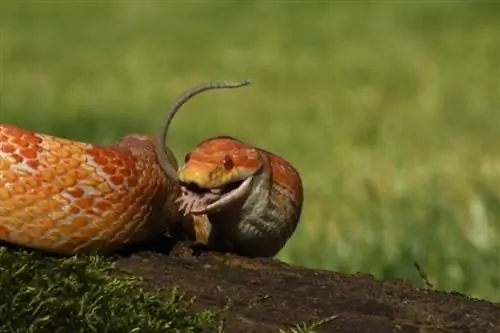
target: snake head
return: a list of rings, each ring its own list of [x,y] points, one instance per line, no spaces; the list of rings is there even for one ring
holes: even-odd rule
[[[253,177],[263,166],[262,154],[257,149],[234,138],[225,136],[220,136],[205,140],[186,155],[185,162],[177,171],[183,194],[179,199],[181,207],[185,214],[205,214],[220,210],[232,203],[247,196],[251,190]]]

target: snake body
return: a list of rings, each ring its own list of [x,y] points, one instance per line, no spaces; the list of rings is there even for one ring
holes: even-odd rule
[[[168,229],[169,224],[177,223],[181,217],[174,201],[179,196],[179,185],[174,181],[168,180],[156,160],[153,138],[145,135],[134,134],[123,137],[116,145],[102,146],[34,132],[8,125],[0,125],[0,239],[10,243],[56,253],[67,254],[82,252],[109,252],[129,243],[139,241]],[[177,165],[173,155],[169,154],[170,163]]]
[[[122,138],[114,145],[98,145],[31,131],[6,124],[0,124],[0,241],[55,253],[70,254],[85,252],[109,253],[131,243],[145,240],[155,235],[180,229],[185,237],[196,242],[250,256],[274,256],[284,245],[296,228],[302,209],[302,184],[299,174],[289,162],[274,154],[230,137],[217,137],[205,140],[186,156],[185,163],[179,170],[177,161],[165,142],[170,123],[181,106],[192,97],[206,90],[239,87],[249,84],[249,81],[202,84],[188,90],[177,99],[169,109],[157,135],[131,134]]]

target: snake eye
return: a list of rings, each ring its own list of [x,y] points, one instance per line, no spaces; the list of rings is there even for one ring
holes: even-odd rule
[[[190,160],[191,154],[192,153],[188,153],[185,155],[184,162],[186,163]]]
[[[234,163],[232,159],[229,155],[227,155],[223,158],[222,162],[222,166],[223,165],[225,169],[229,171],[230,170],[234,167]]]

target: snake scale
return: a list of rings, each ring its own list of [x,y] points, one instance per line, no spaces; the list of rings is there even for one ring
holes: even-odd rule
[[[31,131],[7,124],[0,124],[0,241],[53,253],[68,254],[87,252],[108,253],[132,243],[146,240],[151,237],[180,227],[185,237],[199,243],[249,256],[274,256],[285,244],[296,228],[301,214],[303,197],[302,183],[298,172],[284,158],[227,136],[219,136],[204,140],[186,155],[185,163],[181,167],[165,142],[169,126],[175,114],[186,101],[205,90],[240,87],[249,84],[249,81],[201,84],[188,90],[177,98],[166,114],[166,119],[157,135],[135,134],[126,135],[113,145],[99,145]]]

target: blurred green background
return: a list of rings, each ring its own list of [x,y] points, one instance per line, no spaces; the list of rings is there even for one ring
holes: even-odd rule
[[[301,172],[306,191],[301,225],[278,258],[308,267],[371,273],[378,277],[403,277],[422,284],[412,263],[418,261],[436,287],[500,301],[500,132],[500,6],[486,3],[420,4],[414,2],[385,4],[317,2],[162,2],[158,1],[24,2],[7,0],[0,3],[1,121],[46,133],[100,143],[111,143],[129,132],[155,132],[167,106],[182,91],[200,82],[250,78],[254,84],[244,88],[202,94],[186,105],[174,121],[169,141],[179,160],[201,140],[212,135],[229,134],[275,152],[289,159]]]

